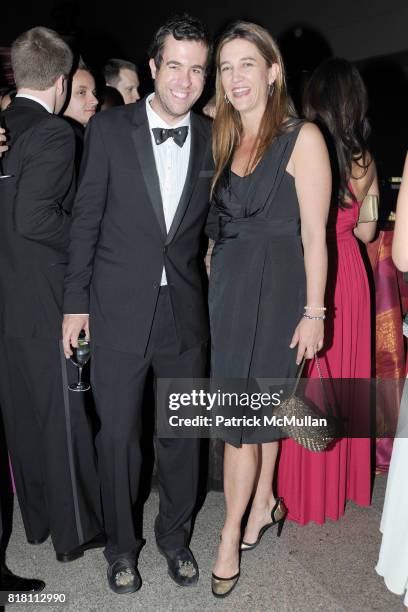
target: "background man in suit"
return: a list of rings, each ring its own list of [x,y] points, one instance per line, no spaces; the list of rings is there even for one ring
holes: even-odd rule
[[[110,587],[117,593],[136,591],[142,583],[136,565],[141,542],[136,536],[132,509],[137,498],[141,465],[140,426],[145,381],[151,367],[156,377],[201,377],[205,375],[208,332],[204,260],[200,253],[200,242],[207,211],[212,164],[209,121],[189,111],[203,91],[209,48],[207,33],[201,23],[185,15],[166,23],[156,34],[150,56],[150,66],[155,85],[155,92],[135,105],[126,105],[93,117],[87,128],[82,177],[74,207],[64,306],[64,313],[90,313],[90,317],[65,314],[63,328],[64,348],[67,358],[71,353],[70,344],[76,347],[79,330],[91,328],[93,348],[91,374],[96,406],[101,422],[97,442],[107,543],[108,579]],[[180,585],[196,584],[199,568],[188,546],[192,516],[197,494],[199,441],[192,439],[159,439],[156,443],[160,504],[155,530],[158,547],[167,559],[169,574]]]
[[[9,533],[11,525],[12,499],[12,492],[10,478],[10,472],[8,462],[8,454],[4,436],[0,407],[0,591],[18,591],[37,592],[45,589],[45,583],[37,579],[29,579],[18,576],[11,572],[6,565],[6,549],[9,537]],[[6,142],[5,128],[0,128],[0,158],[8,149]],[[7,525],[7,519],[10,525]],[[0,611],[2,606],[0,602]]]
[[[116,88],[122,96],[125,104],[136,102],[140,99],[139,88],[140,84],[136,66],[134,63],[120,59],[109,59],[106,63],[103,70],[106,85]]]
[[[73,130],[75,138],[75,164],[77,176],[79,175],[79,171],[83,150],[85,128],[91,117],[95,114],[98,104],[95,79],[93,75],[81,58],[80,58],[76,69],[72,76],[65,107],[63,111],[63,117],[71,126]]]
[[[66,77],[72,66],[72,54],[68,46],[54,31],[39,27],[31,29],[17,38],[12,47],[12,63],[18,94],[4,114],[11,147],[3,159],[4,171],[12,177],[0,180],[0,392],[7,442],[11,455],[16,487],[27,538],[33,545],[43,542],[50,534],[59,560],[69,561],[83,555],[84,550],[101,542],[88,542],[101,531],[99,489],[91,434],[84,410],[71,410],[67,390],[67,365],[59,343],[63,285],[71,210],[74,194],[74,136],[70,126],[54,114],[61,110],[66,96]]]

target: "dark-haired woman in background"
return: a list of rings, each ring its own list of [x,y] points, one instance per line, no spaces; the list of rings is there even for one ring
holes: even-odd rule
[[[306,118],[317,123],[326,136],[331,157],[333,180],[332,204],[327,229],[328,259],[328,276],[326,288],[327,319],[325,329],[325,346],[321,354],[323,374],[336,379],[369,379],[371,375],[371,340],[370,295],[367,275],[357,239],[366,244],[374,238],[376,222],[358,222],[361,205],[367,195],[378,196],[376,168],[368,147],[367,96],[364,84],[357,69],[346,60],[334,58],[323,63],[313,74],[305,91],[304,110]],[[339,440],[325,452],[313,454],[290,440],[283,441],[279,469],[279,494],[283,496],[289,509],[289,518],[303,524],[313,521],[322,525],[326,518],[337,520],[344,514],[346,501],[350,499],[363,506],[370,505],[370,438],[349,438]],[[369,398],[362,385],[350,383],[336,385],[337,398],[343,411],[349,412],[349,422],[356,422],[360,413],[368,410]],[[317,377],[316,364],[311,365],[309,377]],[[362,395],[367,401],[361,402]]]
[[[313,124],[300,122],[295,116],[287,93],[282,58],[276,43],[265,29],[252,23],[237,22],[222,35],[217,51],[216,109],[213,132],[213,150],[216,168],[213,186],[213,204],[210,214],[219,222],[211,263],[209,303],[212,347],[211,367],[213,378],[240,379],[245,386],[250,378],[293,378],[303,357],[311,358],[323,345],[323,306],[327,259],[325,229],[330,200],[331,179],[329,158],[322,134]],[[271,426],[228,430],[218,433],[225,440],[224,469],[224,490],[226,501],[226,517],[212,579],[212,591],[215,596],[224,597],[232,591],[239,577],[239,552],[254,548],[267,528],[278,525],[278,536],[287,512],[283,500],[275,497],[272,487],[280,430]],[[251,508],[242,543],[241,521],[251,499]]]

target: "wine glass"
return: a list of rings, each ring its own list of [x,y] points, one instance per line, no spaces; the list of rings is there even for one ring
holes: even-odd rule
[[[0,180],[10,178],[14,175],[10,174],[5,174],[3,168],[2,156],[0,153]],[[0,112],[0,127],[6,129],[6,126],[4,118],[2,114]]]
[[[70,359],[73,364],[78,368],[78,382],[69,385],[69,391],[82,392],[87,391],[91,388],[89,383],[82,381],[82,374],[83,368],[88,361],[90,357],[90,341],[86,339],[84,330],[82,330],[79,335],[78,340],[78,347],[72,347],[73,355]]]

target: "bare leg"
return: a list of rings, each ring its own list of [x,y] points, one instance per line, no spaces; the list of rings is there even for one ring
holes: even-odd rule
[[[247,543],[252,543],[257,540],[261,527],[271,522],[271,511],[276,501],[273,493],[272,486],[277,455],[279,446],[278,442],[261,444],[260,471],[248,521],[243,539]]]
[[[214,568],[214,574],[221,578],[227,578],[236,574],[239,569],[239,547],[241,532],[241,525],[242,519],[252,493],[257,472],[259,449],[258,445],[245,444],[238,448],[226,443],[224,455],[224,492],[226,503],[226,519],[221,533],[222,538],[219,546],[217,559]]]

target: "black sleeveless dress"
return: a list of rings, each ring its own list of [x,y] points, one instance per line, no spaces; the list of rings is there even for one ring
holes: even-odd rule
[[[295,329],[302,316],[306,297],[306,280],[300,230],[300,213],[294,178],[285,170],[302,124],[300,122],[290,130],[274,140],[253,172],[248,176],[240,177],[227,168],[216,187],[210,212],[211,217],[218,216],[218,233],[212,254],[209,293],[209,302],[211,333],[211,377],[217,379],[294,378],[297,370],[296,349],[290,349],[289,345]],[[236,428],[224,430],[219,437],[236,446],[245,443],[256,443],[272,441],[281,437],[278,427]]]

